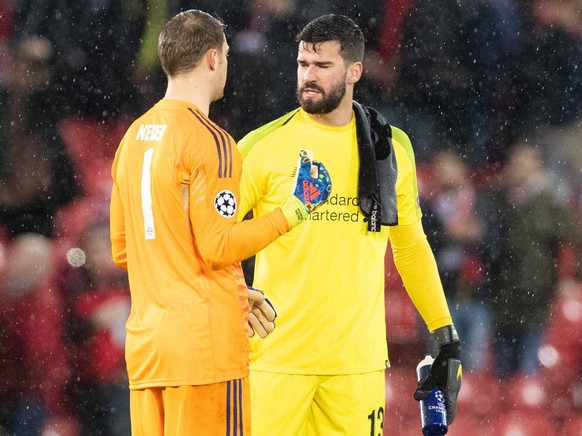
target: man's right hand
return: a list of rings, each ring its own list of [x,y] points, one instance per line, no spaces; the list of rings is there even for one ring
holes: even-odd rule
[[[265,296],[263,291],[256,289],[251,286],[247,286],[247,294],[249,305],[249,309],[247,329],[247,333],[248,337],[254,337],[255,331],[262,339],[273,331],[275,327],[275,321],[277,314],[272,304]]]
[[[332,184],[329,174],[323,163],[312,159],[312,152],[305,150],[301,150],[297,170],[296,182],[293,194],[285,202],[281,208],[290,225],[294,227],[307,219],[308,215],[324,203],[328,198],[331,192]]]

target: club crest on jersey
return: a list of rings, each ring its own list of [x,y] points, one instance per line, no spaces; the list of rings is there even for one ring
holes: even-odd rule
[[[230,218],[234,216],[236,212],[236,199],[234,195],[231,191],[227,190],[223,190],[216,195],[214,202],[215,208],[220,215],[226,218]]]

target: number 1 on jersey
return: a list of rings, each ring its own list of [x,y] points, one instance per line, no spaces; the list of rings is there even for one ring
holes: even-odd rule
[[[146,240],[155,239],[155,231],[152,204],[151,177],[151,173],[150,173],[154,148],[149,148],[144,154],[144,159],[142,169],[141,187],[142,207],[142,211],[144,220],[145,238]]]

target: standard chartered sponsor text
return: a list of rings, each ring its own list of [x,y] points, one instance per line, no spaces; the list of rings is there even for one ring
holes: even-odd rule
[[[320,209],[315,211],[310,214],[309,219],[315,221],[333,221],[356,222],[359,220],[359,203],[357,197],[347,197],[336,194],[330,196]],[[342,211],[338,212],[332,210],[337,206],[342,207]],[[354,211],[353,207],[357,208]]]

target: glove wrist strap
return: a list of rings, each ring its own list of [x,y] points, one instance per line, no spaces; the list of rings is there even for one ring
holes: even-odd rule
[[[439,347],[443,345],[455,342],[459,342],[459,337],[455,327],[453,324],[436,329],[432,332],[432,336],[436,342]]]
[[[290,195],[281,207],[281,209],[290,226],[292,228],[298,225],[307,219],[309,212],[301,200],[294,195]]]

